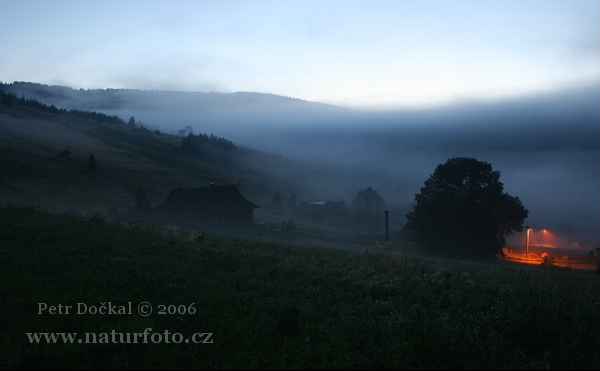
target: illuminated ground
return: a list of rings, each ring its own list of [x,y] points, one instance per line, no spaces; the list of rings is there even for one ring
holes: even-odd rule
[[[535,246],[530,247],[527,255],[526,252],[526,248],[518,246],[520,247],[509,247],[509,253],[505,260],[524,264],[540,265],[542,262],[542,257],[545,252],[547,254],[554,259],[554,265],[561,267],[570,267],[576,269],[580,269],[591,270],[596,269],[596,264],[599,258],[597,254],[591,256],[588,254],[577,250],[554,248]]]

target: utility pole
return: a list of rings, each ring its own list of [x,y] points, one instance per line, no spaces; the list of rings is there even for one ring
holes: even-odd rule
[[[386,243],[389,242],[390,238],[389,237],[389,227],[388,214],[388,210],[386,210],[384,211],[385,215],[385,241]]]

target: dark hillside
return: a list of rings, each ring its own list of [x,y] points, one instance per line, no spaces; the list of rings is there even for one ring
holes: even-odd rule
[[[132,132],[126,125],[108,124],[67,114],[56,114],[25,106],[13,104],[0,106],[0,131],[3,139],[0,145],[3,160],[0,164],[0,181],[3,186],[3,201],[17,201],[13,197],[17,193],[42,205],[85,211],[106,211],[112,207],[123,209],[132,204],[137,184],[143,183],[154,206],[162,202],[171,189],[176,187],[178,183],[183,187],[204,186],[212,182],[231,184],[246,180],[239,177],[247,174],[252,180],[252,172],[233,171],[232,165],[215,164],[214,160],[186,154],[181,151],[181,137],[165,134]],[[93,153],[97,161],[98,171],[93,173],[86,169],[88,157]],[[255,196],[260,196],[260,190],[254,190]]]

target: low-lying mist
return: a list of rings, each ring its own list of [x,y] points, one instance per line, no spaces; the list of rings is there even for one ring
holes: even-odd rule
[[[426,110],[366,111],[348,109],[268,94],[252,93],[225,94],[127,90],[77,90],[28,84],[13,84],[10,90],[58,107],[94,110],[120,116],[126,120],[131,116],[148,128],[174,133],[190,125],[195,133],[206,133],[229,139],[237,145],[280,154],[292,160],[309,164],[320,170],[286,179],[298,184],[298,189],[308,189],[324,198],[338,199],[343,196],[348,204],[357,190],[370,186],[378,190],[390,208],[406,208],[435,167],[451,157],[472,157],[491,163],[494,169],[499,171],[507,193],[519,197],[530,212],[526,223],[539,228],[552,228],[568,222],[579,230],[600,231],[600,91],[597,84],[537,95],[492,102],[469,102]]]

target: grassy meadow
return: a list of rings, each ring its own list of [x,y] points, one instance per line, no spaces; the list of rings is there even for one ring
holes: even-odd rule
[[[67,213],[51,213],[35,207],[5,206],[0,208],[0,290],[1,303],[0,359],[4,368],[422,368],[598,368],[600,364],[600,277],[593,271],[520,265],[504,261],[480,263],[422,258],[407,246],[390,246],[377,253],[261,241],[251,238],[194,233]],[[212,333],[212,343],[175,342],[120,343],[118,333],[140,333],[151,327],[151,334],[180,333],[186,340],[196,333]],[[117,342],[95,343],[29,341],[27,333],[77,333],[80,340],[84,333],[110,334],[115,330]],[[132,314],[76,314],[77,303],[106,308],[109,304],[126,308],[132,302]],[[41,302],[49,306],[73,306],[69,314],[39,312]],[[136,312],[141,302],[151,303],[154,312],[145,317]],[[168,313],[169,309],[183,305],[186,313]],[[163,304],[167,313],[157,314]],[[196,313],[187,314],[190,305]]]

